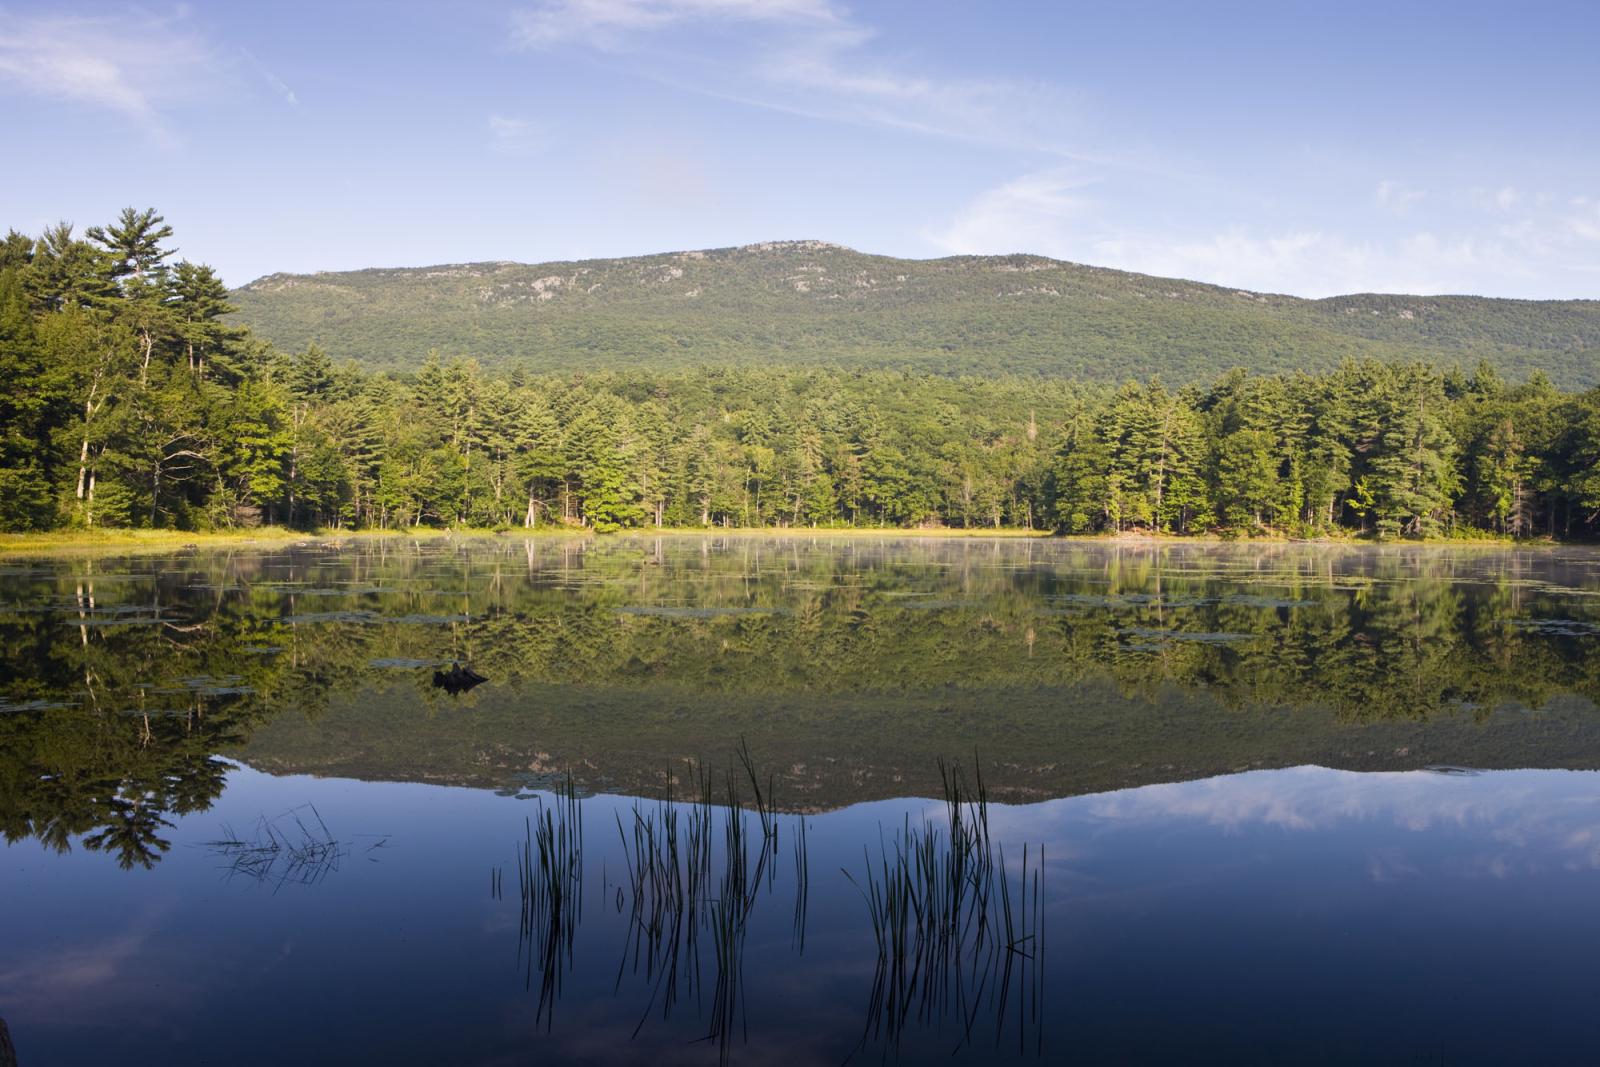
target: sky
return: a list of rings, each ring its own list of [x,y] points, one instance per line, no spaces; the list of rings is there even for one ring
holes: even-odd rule
[[[128,205],[157,207],[175,228],[181,256],[214,265],[233,286],[268,273],[495,260],[546,262],[810,238],[905,257],[1028,252],[1102,266],[1314,297],[1358,291],[1477,294],[1537,298],[1600,298],[1600,2],[1572,2],[1143,2],[1139,0],[562,0],[145,5],[0,1],[0,224],[34,234],[55,221],[100,224]]]

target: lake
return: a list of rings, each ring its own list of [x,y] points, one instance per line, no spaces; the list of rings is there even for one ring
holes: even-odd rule
[[[1600,922],[1600,551],[1582,549],[677,535],[591,539],[365,539],[140,555],[0,559],[0,829],[0,1006],[21,1063],[811,1063],[1029,1060],[1103,1062],[1576,1062],[1600,1045],[1592,992]]]

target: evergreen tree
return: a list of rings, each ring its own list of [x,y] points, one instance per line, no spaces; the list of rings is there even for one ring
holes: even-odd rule
[[[1418,536],[1437,535],[1449,513],[1459,479],[1454,466],[1455,444],[1444,424],[1445,404],[1442,381],[1436,373],[1424,367],[1408,367],[1397,372],[1395,384],[1385,399],[1384,427],[1379,451],[1372,463],[1371,480],[1378,531],[1385,535],[1407,534]]]
[[[55,522],[54,490],[56,452],[50,445],[61,409],[59,399],[47,383],[47,363],[23,286],[20,265],[0,268],[0,529],[19,530],[49,529]]]

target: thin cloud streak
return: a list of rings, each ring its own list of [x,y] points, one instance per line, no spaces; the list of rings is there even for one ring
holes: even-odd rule
[[[139,12],[105,17],[57,16],[25,16],[0,12],[0,81],[27,95],[72,102],[117,112],[163,138],[171,138],[161,109],[168,103],[192,95],[212,74],[216,65],[213,51],[199,35],[184,28],[180,16],[165,18]]]
[[[681,23],[726,20],[749,23],[808,22],[825,25],[846,23],[846,16],[827,0],[552,0],[536,8],[512,13],[512,21],[522,46],[540,48],[566,43],[577,43],[604,49],[625,47],[630,36],[664,29]]]
[[[559,45],[585,48],[602,53],[628,53],[626,72],[681,91],[811,119],[899,131],[1112,166],[1144,168],[1133,160],[1082,150],[1073,134],[1085,109],[1077,96],[1054,85],[974,78],[951,79],[901,72],[876,63],[866,50],[879,36],[876,30],[853,19],[843,8],[816,0],[562,0],[512,14],[517,45],[525,49],[546,50]],[[668,30],[690,26],[740,30],[755,38],[742,50],[753,58],[742,64],[718,63],[705,54],[668,54],[652,42]]]
[[[262,62],[248,49],[240,47],[239,52],[260,75],[270,88],[290,106],[298,108],[300,103],[297,93]]]

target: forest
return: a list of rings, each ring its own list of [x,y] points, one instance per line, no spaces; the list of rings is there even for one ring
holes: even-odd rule
[[[1329,370],[1258,375],[1236,370],[1173,388],[1154,377],[1118,386],[1051,376],[953,376],[897,370],[783,365],[614,369],[550,374],[495,370],[435,350],[415,372],[373,372],[314,344],[284,352],[235,324],[230,292],[211,268],[176,258],[171,229],[154,209],[124,211],[116,222],[81,231],[62,223],[36,237],[10,232],[0,253],[0,529],[117,528],[224,529],[270,523],[298,528],[583,527],[602,532],[641,527],[1018,527],[1074,533],[1146,531],[1171,534],[1592,537],[1600,526],[1600,392],[1562,392],[1538,371],[1512,382],[1493,369],[1349,359]]]
[[[1513,380],[1541,370],[1561,389],[1600,386],[1600,300],[1518,300],[1488,297],[1355,294],[1313,300],[1125,272],[1029,255],[959,256],[921,261],[868,254],[820,241],[780,241],[615,259],[540,263],[488,262],[264,276],[232,291],[236,320],[289,351],[315,342],[370,371],[414,372],[430,347],[477,360],[490,371],[550,374],[605,370],[683,371],[715,366],[842,367],[956,376],[1022,374],[1111,384],[1159,375],[1171,385],[1206,384],[1232,368],[1263,374],[1334,370],[1347,358],[1473,366],[1482,359]]]

